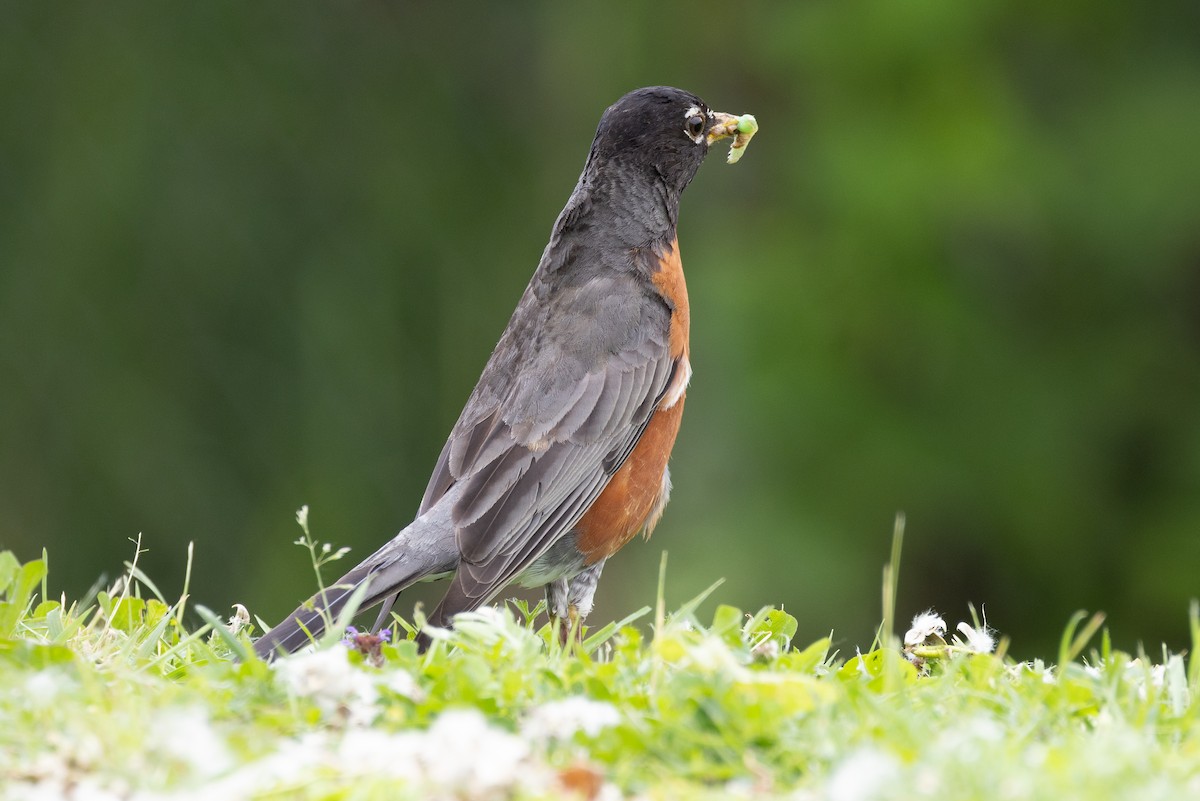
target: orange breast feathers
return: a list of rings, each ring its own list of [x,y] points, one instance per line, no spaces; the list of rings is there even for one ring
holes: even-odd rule
[[[687,384],[692,373],[688,358],[690,318],[687,293],[677,241],[672,241],[669,250],[659,257],[659,271],[653,277],[655,286],[672,307],[668,349],[678,365],[672,380],[636,446],[597,499],[576,525],[577,545],[590,565],[614,554],[642,529],[652,530],[662,512],[670,486],[667,476],[667,464],[680,427]]]
[[[689,351],[690,313],[688,296],[677,239],[669,244],[669,250],[659,257],[659,271],[653,277],[653,282],[661,294],[672,307],[669,345],[671,354],[675,359],[682,357],[686,360]]]

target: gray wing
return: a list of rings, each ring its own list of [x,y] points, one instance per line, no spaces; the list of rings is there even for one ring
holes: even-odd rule
[[[587,510],[635,446],[677,367],[668,350],[670,311],[662,299],[631,276],[599,276],[581,284],[561,289],[555,297],[538,297],[535,284],[526,293],[443,450],[422,502],[422,514],[441,499],[453,484],[464,485],[452,513],[462,562],[440,611],[447,615],[485,603],[572,527]]]

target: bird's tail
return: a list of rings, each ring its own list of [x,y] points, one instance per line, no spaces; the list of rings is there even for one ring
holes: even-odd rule
[[[268,659],[279,653],[291,653],[322,634],[328,621],[336,619],[358,590],[365,586],[358,605],[359,610],[374,606],[421,580],[452,572],[459,561],[453,526],[449,518],[449,504],[439,503],[400,532],[389,542],[343,576],[329,588],[299,607],[255,642],[255,651],[260,658]]]

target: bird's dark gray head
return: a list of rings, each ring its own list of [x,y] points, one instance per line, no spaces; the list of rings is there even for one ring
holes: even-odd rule
[[[730,154],[740,155],[758,125],[751,115],[736,116],[712,111],[699,97],[680,89],[659,86],[634,90],[609,107],[602,116],[580,179],[555,225],[555,237],[567,234],[589,237],[599,231],[625,245],[641,247],[658,240],[670,241],[676,224],[681,194],[696,174],[713,142],[731,136],[735,142]],[[558,241],[552,237],[548,254]]]
[[[731,119],[736,126],[736,117],[712,111],[697,95],[672,87],[659,86],[639,89],[625,95],[606,110],[600,121],[589,158],[589,168],[595,170],[633,170],[653,180],[660,180],[676,194],[681,193],[697,172],[714,140],[731,135],[729,128]]]

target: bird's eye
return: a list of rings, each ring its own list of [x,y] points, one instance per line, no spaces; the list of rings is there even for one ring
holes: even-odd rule
[[[704,130],[705,122],[705,118],[699,114],[693,114],[686,119],[685,128],[691,138],[698,141]]]

